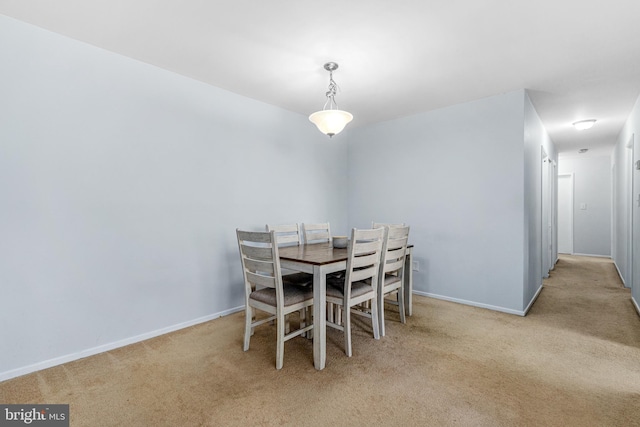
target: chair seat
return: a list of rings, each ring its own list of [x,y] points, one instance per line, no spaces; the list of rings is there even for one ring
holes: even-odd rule
[[[286,284],[288,285],[283,285],[284,297],[284,305],[288,306],[304,302],[306,300],[313,298],[313,292],[309,289],[298,286]],[[275,307],[276,305],[276,292],[274,288],[266,288],[254,291],[251,293],[249,298]]]
[[[313,284],[313,275],[308,273],[298,272],[300,273],[295,273],[284,275],[282,277],[283,283],[286,285],[309,286]]]
[[[327,297],[342,298],[344,295],[344,279],[342,282],[331,280],[330,279],[326,291]],[[351,297],[354,298],[365,294],[369,292],[373,291],[371,284],[364,281],[357,282],[353,282],[351,290]]]
[[[401,277],[397,275],[393,274],[385,274],[384,285],[387,286],[401,281]]]
[[[385,287],[397,282],[401,282],[401,277],[397,275],[393,274],[387,274],[389,273],[385,274],[385,278],[384,283]],[[363,282],[366,282],[367,284],[371,284],[371,279],[367,279]]]

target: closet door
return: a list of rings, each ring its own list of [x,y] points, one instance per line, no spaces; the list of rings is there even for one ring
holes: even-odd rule
[[[558,253],[573,254],[573,217],[574,213],[573,174],[558,174]]]

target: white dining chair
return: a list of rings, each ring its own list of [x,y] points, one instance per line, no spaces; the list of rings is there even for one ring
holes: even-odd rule
[[[385,228],[359,230],[354,228],[351,233],[351,238],[348,244],[348,256],[346,268],[346,274],[345,279],[327,278],[326,300],[342,310],[342,320],[341,325],[327,319],[327,326],[343,331],[345,352],[350,358],[352,354],[351,335],[351,314],[358,314],[371,318],[374,339],[379,339],[379,328],[377,294],[377,281],[385,232]],[[362,303],[370,302],[367,307]]]
[[[266,224],[266,231],[275,231],[276,235],[277,243],[279,247],[288,246],[298,246],[302,244],[302,237],[299,226],[296,222],[295,224],[278,225]],[[310,286],[313,282],[313,275],[308,273],[294,271],[285,269],[282,272],[284,283],[288,283],[303,286]]]
[[[302,228],[304,236],[304,242],[307,244],[322,243],[327,242],[331,243],[331,236],[330,225],[327,221],[327,223],[303,223]]]
[[[281,272],[277,241],[275,231],[267,232],[260,232],[244,231],[236,229],[244,280],[245,294],[245,314],[244,351],[248,351],[254,328],[275,319],[277,340],[276,349],[276,368],[280,370],[283,366],[284,354],[284,343],[290,339],[303,334],[314,327],[311,323],[290,333],[285,332],[285,316],[291,313],[302,310],[313,306],[313,293],[311,289],[293,285],[283,284]],[[253,314],[256,309],[270,314],[265,318],[258,319]]]
[[[407,224],[403,223],[385,223],[373,222],[372,220],[372,227],[370,228],[388,227],[403,227]]]
[[[266,224],[267,231],[275,231],[278,247],[289,246],[298,246],[302,244],[302,236],[300,232],[300,228],[298,223],[280,225]],[[291,270],[283,269],[282,274],[283,283],[299,286],[307,287],[311,287],[313,283],[313,274]],[[311,319],[312,313],[311,309],[300,310],[299,316],[300,318],[300,327],[306,326],[307,319]],[[287,319],[285,327],[285,331],[288,333],[290,329],[290,323]],[[306,334],[310,339],[312,336],[312,331]]]
[[[401,323],[406,323],[404,293],[404,278],[405,260],[410,226],[398,227],[392,227],[386,226],[384,242],[382,252],[382,260],[379,267],[379,271],[377,287],[378,299],[378,312],[380,328],[380,335],[385,337],[385,301],[385,297],[389,295],[396,294],[396,301],[391,303],[398,304]]]
[[[279,247],[293,245],[300,245],[302,241],[299,224],[295,223],[293,224],[280,224],[276,225],[272,224],[266,224],[267,231],[275,231]]]

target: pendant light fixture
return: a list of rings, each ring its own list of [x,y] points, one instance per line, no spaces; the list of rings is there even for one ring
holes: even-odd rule
[[[323,66],[330,73],[329,86],[328,90],[326,94],[327,99],[322,110],[314,113],[309,116],[309,120],[314,123],[321,132],[331,137],[341,132],[348,123],[352,121],[353,117],[350,113],[338,109],[335,101],[335,97],[338,87],[333,79],[332,74],[338,68],[338,64],[334,62],[329,62]]]

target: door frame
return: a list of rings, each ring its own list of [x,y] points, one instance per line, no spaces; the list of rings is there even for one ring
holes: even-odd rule
[[[634,285],[634,281],[639,279],[633,271],[637,268],[634,265],[634,252],[640,252],[640,245],[636,247],[640,242],[636,242],[634,238],[634,232],[636,232],[634,225],[634,218],[639,207],[640,203],[640,194],[636,195],[639,189],[636,189],[635,183],[636,179],[635,177],[640,171],[636,170],[636,161],[640,161],[636,159],[635,135],[633,132],[626,146],[631,150],[630,159],[631,159],[629,188],[630,202],[628,228],[629,226],[628,256],[629,274],[628,287],[633,290]],[[638,227],[640,224],[636,224]]]
[[[570,246],[570,250],[569,254],[574,254],[574,215],[575,211],[574,198],[574,172],[569,173],[558,173],[558,183],[561,177],[563,178],[565,177],[569,178],[570,202],[569,200],[571,214],[569,218],[569,222]],[[558,251],[559,249],[559,243],[558,245]],[[558,208],[558,213],[560,210]],[[559,189],[559,183],[558,186]],[[560,203],[557,204],[560,205]]]
[[[550,188],[551,206],[550,204],[551,212],[551,228],[550,232],[551,246],[551,270],[554,269],[558,259],[557,242],[557,162],[552,159],[550,170]]]
[[[541,272],[543,278],[548,278],[554,263],[552,253],[552,234],[551,230],[552,224],[552,214],[551,169],[551,159],[542,145],[541,150],[541,215]]]

